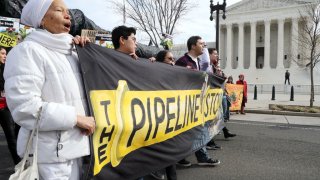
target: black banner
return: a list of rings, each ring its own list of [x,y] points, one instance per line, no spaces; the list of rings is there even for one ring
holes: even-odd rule
[[[83,48],[77,47],[82,73],[91,111],[95,118],[97,127],[93,136],[92,147],[94,163],[92,169],[95,179],[121,180],[136,179],[156,170],[161,169],[178,161],[189,155],[195,150],[195,143],[206,127],[205,124],[212,123],[217,120],[217,115],[220,108],[223,93],[221,87],[224,79],[202,72],[194,71],[181,67],[171,66],[163,63],[151,62],[146,59],[133,60],[130,56],[114,50],[105,48],[92,44],[88,44]],[[205,143],[212,137],[208,137]]]

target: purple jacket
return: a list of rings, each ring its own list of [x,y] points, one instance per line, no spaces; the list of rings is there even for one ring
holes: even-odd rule
[[[192,70],[201,70],[198,67],[199,67],[199,59],[197,58],[198,68],[197,66],[196,62],[192,60],[192,59],[189,55],[188,56],[186,52],[185,55],[178,59],[175,63],[175,65],[181,66],[185,67],[190,66]]]

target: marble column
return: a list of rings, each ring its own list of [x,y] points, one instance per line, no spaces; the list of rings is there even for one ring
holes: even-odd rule
[[[284,67],[283,61],[284,59],[284,19],[278,19],[278,46],[277,50],[278,48],[277,64],[277,68],[283,69]]]
[[[256,26],[257,22],[250,22],[251,28],[251,33],[250,50],[250,68],[248,69],[256,69]]]
[[[291,57],[292,55],[290,62],[290,66],[296,63],[292,63],[292,60],[297,60],[298,52],[299,54],[298,50],[298,46],[299,40],[298,41],[299,36],[298,31],[298,19],[296,18],[292,18],[292,23],[291,30],[292,34],[291,41]]]
[[[227,48],[226,53],[227,57],[225,67],[227,69],[228,69],[230,65],[230,69],[232,65],[232,56],[233,48],[232,50],[233,45],[232,40],[233,42],[233,36],[232,38],[233,33],[232,28],[232,24],[228,24],[226,25],[227,27]]]
[[[271,20],[266,20],[264,21],[265,27],[265,40],[264,44],[265,48],[264,57],[264,69],[270,69],[270,28]]]
[[[244,69],[244,22],[243,24],[242,22],[238,24],[239,30],[239,35],[238,52],[238,65],[237,69],[241,69],[240,70]]]

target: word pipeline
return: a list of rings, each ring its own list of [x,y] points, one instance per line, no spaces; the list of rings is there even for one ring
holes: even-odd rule
[[[89,92],[97,128],[93,137],[93,146],[95,159],[94,174],[99,173],[103,166],[110,163],[113,167],[118,166],[123,158],[131,152],[140,148],[164,141],[205,123],[205,122],[214,120],[220,107],[223,93],[222,89],[209,89],[204,93],[200,90],[172,90],[150,91],[130,91],[124,82],[121,84],[120,82],[117,90],[102,90]]]

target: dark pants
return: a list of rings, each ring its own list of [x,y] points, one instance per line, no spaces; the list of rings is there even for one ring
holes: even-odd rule
[[[167,180],[177,180],[176,165],[171,165],[165,168],[167,177]]]
[[[9,150],[13,159],[14,163],[14,164],[18,164],[20,162],[21,158],[17,155],[16,144],[18,132],[20,128],[20,126],[19,126],[14,122],[10,112],[8,108],[6,108],[0,110],[0,122],[5,135]]]
[[[289,86],[290,84],[290,79],[288,78],[285,79],[285,85],[288,80],[288,82]]]

